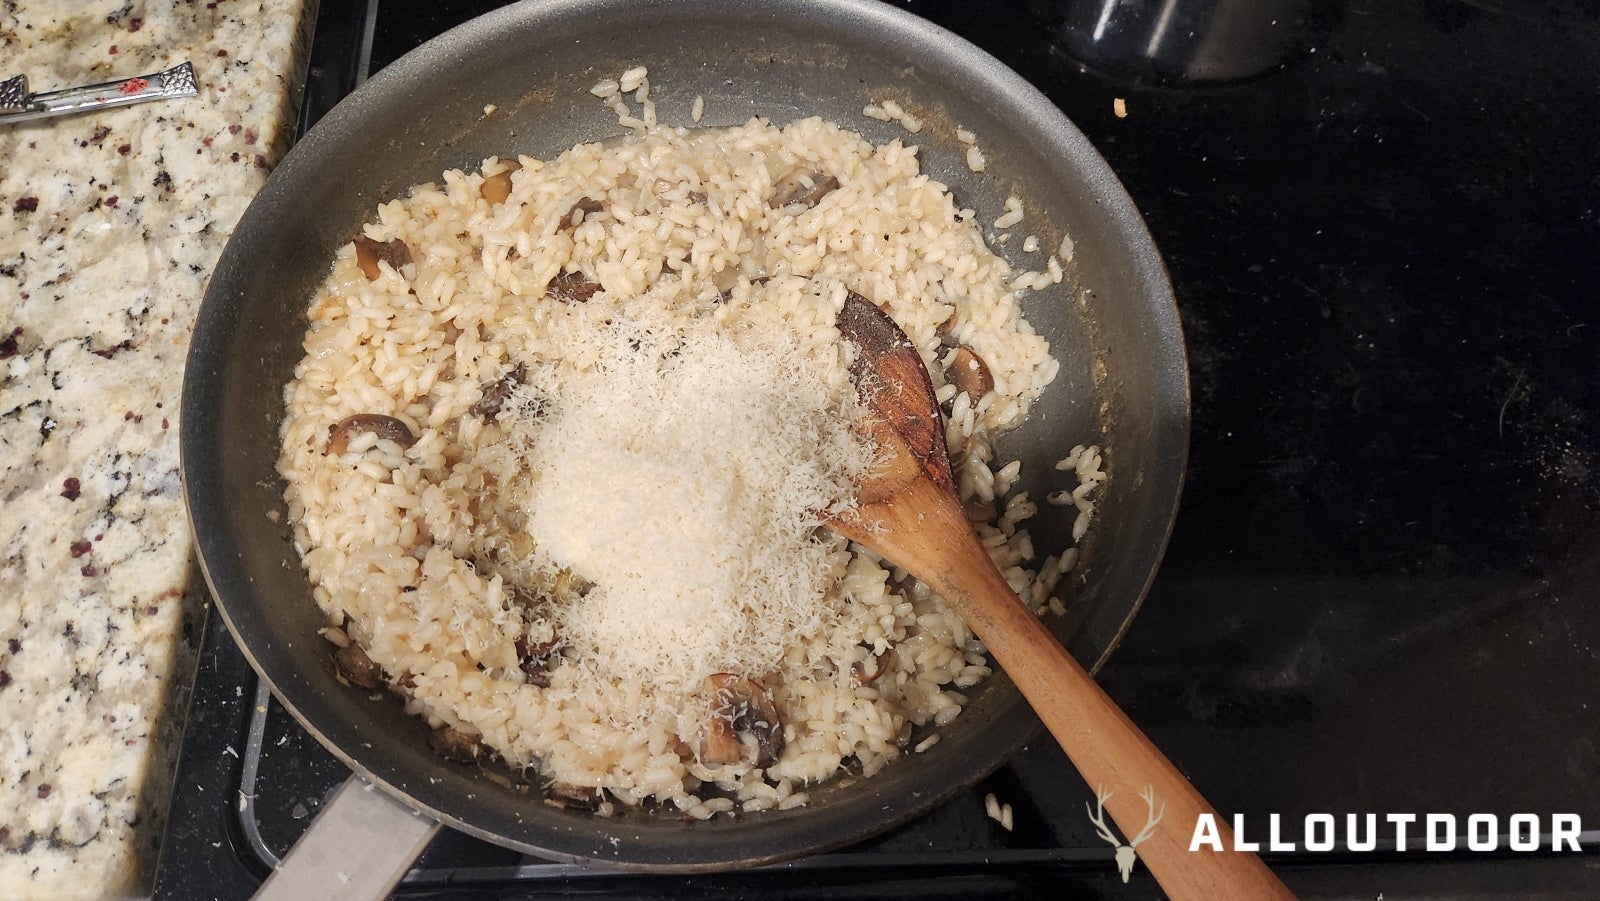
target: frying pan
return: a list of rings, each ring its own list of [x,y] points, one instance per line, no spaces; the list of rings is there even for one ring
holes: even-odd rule
[[[1037,720],[1002,673],[986,681],[932,749],[897,760],[869,780],[844,778],[811,788],[808,807],[696,822],[638,810],[608,819],[542,804],[537,785],[501,766],[447,763],[428,748],[426,727],[392,699],[377,700],[336,680],[319,627],[324,624],[295,551],[275,462],[285,386],[300,355],[309,300],[340,247],[382,203],[454,166],[473,170],[486,156],[522,153],[542,157],[620,132],[615,117],[587,88],[635,64],[647,64],[661,119],[687,125],[694,97],[705,97],[704,126],[738,124],[757,114],[779,123],[820,114],[879,143],[898,138],[919,146],[923,168],[991,222],[1012,192],[1023,200],[1028,218],[1004,249],[1018,269],[1037,268],[1065,234],[1076,244],[1070,279],[1023,301],[1028,320],[1049,339],[1062,369],[1025,424],[1000,442],[999,458],[1023,460],[1022,490],[1046,494],[1053,463],[1076,443],[1102,443],[1110,475],[1077,569],[1064,584],[1070,613],[1050,620],[1060,640],[1092,671],[1103,663],[1135,613],[1164,549],[1179,496],[1188,438],[1188,381],[1178,318],[1162,262],[1131,200],[1087,141],[1042,94],[989,55],[935,25],[873,0],[695,1],[554,0],[514,5],[476,19],[410,52],[336,107],[288,154],[244,215],[217,266],[197,321],[184,382],[180,445],[186,497],[203,571],[225,622],[248,659],[289,711],[357,775],[308,836],[351,828],[349,817],[369,816],[376,847],[363,851],[346,831],[336,861],[345,878],[365,856],[387,851],[400,870],[437,823],[546,858],[653,871],[698,871],[775,861],[851,843],[918,815],[996,768],[1036,734]],[[1069,545],[1070,511],[1044,506],[1030,527],[1041,557]],[[925,123],[919,134],[862,116],[865,104],[894,98]],[[982,174],[968,170],[956,126],[976,132],[988,165]],[[1045,253],[1020,253],[1023,234],[1037,234]]]

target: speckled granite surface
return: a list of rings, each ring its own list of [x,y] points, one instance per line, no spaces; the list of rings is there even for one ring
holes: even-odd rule
[[[285,146],[312,0],[40,1],[0,4],[0,77],[25,72],[36,92],[148,73],[188,60],[196,67],[201,96],[0,128],[0,400],[0,898],[127,897],[146,892],[167,799],[192,652],[183,633],[200,605],[179,481],[176,414],[189,331],[212,267],[234,224]]]

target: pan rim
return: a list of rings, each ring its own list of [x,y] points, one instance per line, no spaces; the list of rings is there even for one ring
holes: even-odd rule
[[[1044,126],[1040,137],[1051,142],[1052,154],[1070,159],[1072,167],[1093,176],[1085,186],[1104,200],[1145,295],[1160,318],[1158,358],[1171,370],[1161,384],[1173,390],[1160,421],[1166,426],[1171,486],[1159,490],[1170,497],[1145,579],[1108,644],[1090,664],[1091,672],[1099,671],[1124,636],[1153,582],[1176,516],[1188,451],[1189,385],[1180,322],[1164,264],[1140,215],[1110,168],[1084,137],[1039,90],[983,50],[937,25],[875,0],[818,0],[808,3],[765,4],[761,15],[827,20],[837,29],[869,29],[942,55],[941,65],[957,67],[1021,110],[1028,123]],[[251,665],[287,710],[345,765],[394,796],[457,829],[505,846],[567,862],[631,871],[691,873],[772,862],[847,844],[873,832],[842,831],[835,840],[762,855],[680,862],[675,860],[615,861],[532,842],[484,827],[428,800],[436,794],[409,786],[389,768],[369,766],[364,757],[318,727],[319,717],[305,712],[293,683],[262,660],[234,615],[231,588],[243,574],[232,571],[233,563],[205,550],[219,530],[204,502],[194,495],[206,492],[205,441],[196,432],[211,391],[199,374],[214,369],[217,341],[203,340],[223,332],[214,315],[227,299],[213,300],[209,288],[186,368],[180,432],[180,459],[186,504],[203,573],[224,622]],[[596,7],[618,11],[641,4],[633,0],[555,0],[515,4],[486,14],[433,39],[381,71],[329,114],[300,144],[313,150],[359,120],[363,103],[376,102],[391,85],[402,85],[502,28],[522,27],[545,16],[593,15]],[[313,153],[289,154],[257,199],[270,206],[288,193],[302,160],[314,160]],[[893,823],[916,815],[985,775],[985,770],[964,781],[951,781],[941,795],[910,804],[887,819]],[[1004,743],[994,766],[1013,755],[1038,732],[1037,720]],[[744,4],[717,0],[695,4],[704,9],[745,9]],[[248,210],[236,235],[256,220]]]

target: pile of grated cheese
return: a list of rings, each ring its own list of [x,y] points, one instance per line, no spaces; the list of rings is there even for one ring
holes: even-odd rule
[[[515,501],[524,512],[537,566],[567,569],[595,586],[583,596],[555,602],[551,622],[573,650],[568,657],[600,677],[659,690],[693,690],[714,672],[761,675],[777,668],[787,648],[836,624],[824,597],[845,563],[842,541],[819,529],[825,512],[851,502],[853,482],[871,462],[871,448],[853,429],[855,397],[827,367],[842,365],[804,348],[786,329],[728,330],[710,316],[667,327],[615,319],[591,334],[592,343],[557,369],[535,374],[529,382],[557,386],[541,400],[541,414],[512,421],[510,438],[525,448],[524,462],[531,476]]]

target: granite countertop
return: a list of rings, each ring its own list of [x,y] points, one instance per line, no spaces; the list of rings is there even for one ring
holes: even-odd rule
[[[187,341],[209,274],[238,218],[288,143],[311,0],[191,0],[185,3],[77,0],[0,6],[0,77],[26,73],[35,92],[156,72],[188,59],[195,67],[201,95],[0,128],[0,413],[0,890],[0,898],[129,897],[147,893],[167,804],[193,659],[192,632],[204,593],[194,565],[179,480],[177,415]]]

